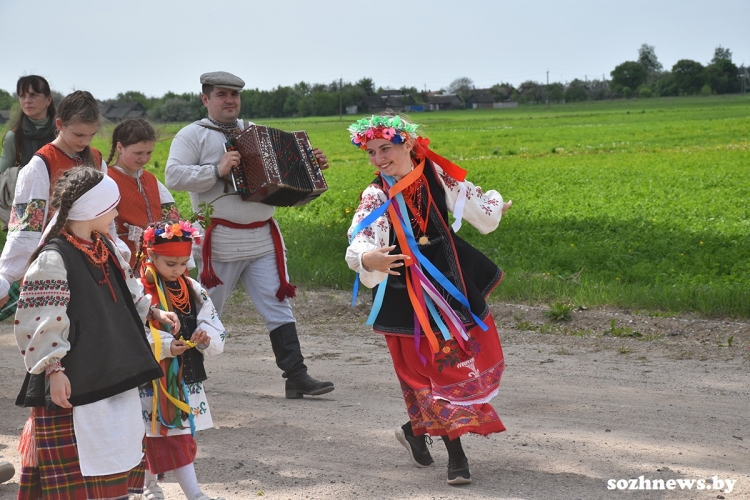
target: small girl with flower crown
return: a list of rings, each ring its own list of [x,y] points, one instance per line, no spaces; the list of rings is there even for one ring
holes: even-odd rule
[[[200,490],[193,463],[198,449],[193,437],[196,431],[214,427],[203,384],[207,377],[203,362],[205,357],[223,353],[225,330],[207,293],[198,282],[185,275],[193,244],[199,244],[198,231],[185,221],[173,222],[157,222],[149,225],[143,235],[143,249],[149,258],[141,265],[141,281],[152,298],[152,305],[162,310],[175,312],[180,321],[180,331],[172,331],[158,322],[149,322],[149,339],[155,356],[166,376],[142,388],[140,392],[143,418],[146,424],[146,447],[147,469],[143,497],[150,500],[166,498],[157,482],[157,475],[172,470],[188,500],[212,500]]]

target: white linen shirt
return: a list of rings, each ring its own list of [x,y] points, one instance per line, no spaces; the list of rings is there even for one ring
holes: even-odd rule
[[[174,138],[172,142],[165,170],[165,182],[167,187],[172,190],[188,191],[193,210],[197,212],[201,202],[210,203],[214,206],[213,217],[240,224],[264,221],[272,217],[275,211],[275,207],[261,203],[244,201],[237,195],[225,196],[225,186],[228,186],[228,193],[235,193],[229,178],[221,180],[216,177],[214,167],[218,165],[225,152],[224,146],[226,139],[223,133],[194,123],[180,130]],[[220,226],[214,228],[212,236],[212,258],[218,262],[230,262],[252,259],[275,252],[269,224],[257,229],[236,229]],[[237,119],[237,129],[244,130],[244,122]],[[215,127],[207,118],[200,121],[208,126]]]

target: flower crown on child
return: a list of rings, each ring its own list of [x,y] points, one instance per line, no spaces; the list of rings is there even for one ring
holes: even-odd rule
[[[198,230],[191,225],[189,221],[179,221],[175,222],[169,221],[151,223],[145,231],[143,238],[144,244],[151,246],[151,245],[168,242],[174,238],[174,241],[190,239],[200,245],[200,239]]]
[[[198,230],[191,225],[189,221],[163,221],[153,223],[144,231],[143,238],[143,247],[153,249],[157,254],[176,256],[185,256],[191,254],[192,244],[200,245],[200,238]]]
[[[366,149],[366,143],[372,139],[385,139],[390,141],[394,144],[400,144],[411,138],[416,138],[418,125],[409,122],[397,115],[393,116],[380,116],[374,115],[369,118],[364,118],[357,121],[348,127],[352,144],[361,149]]]

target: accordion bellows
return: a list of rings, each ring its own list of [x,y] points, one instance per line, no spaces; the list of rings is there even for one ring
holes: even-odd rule
[[[307,135],[305,131],[289,132],[263,126],[251,125],[230,141],[241,156],[241,163],[232,169],[232,174],[235,188],[244,201],[253,201],[275,206],[297,206],[306,204],[319,196],[328,188]]]

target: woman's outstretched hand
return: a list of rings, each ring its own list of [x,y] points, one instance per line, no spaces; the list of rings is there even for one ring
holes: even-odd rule
[[[366,269],[378,271],[397,276],[401,274],[393,268],[404,267],[404,261],[410,259],[409,255],[401,254],[389,254],[397,247],[391,246],[378,249],[363,254],[362,259],[362,264]]]

